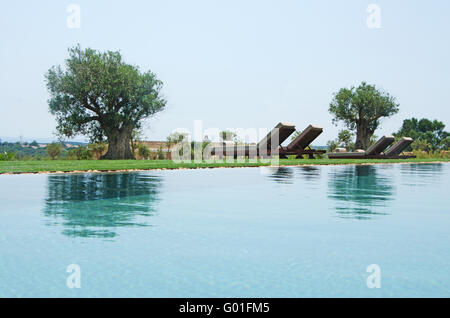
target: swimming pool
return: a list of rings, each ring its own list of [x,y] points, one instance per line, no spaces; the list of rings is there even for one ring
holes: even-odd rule
[[[320,166],[156,171],[96,174],[0,175],[0,297],[428,297],[450,297],[450,164],[419,164]],[[67,268],[72,264],[78,265],[80,288],[69,288]],[[366,271],[371,263],[379,269],[376,288],[367,282],[373,272]]]

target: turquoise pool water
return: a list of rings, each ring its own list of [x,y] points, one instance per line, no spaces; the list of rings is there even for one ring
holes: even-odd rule
[[[11,297],[237,297],[450,297],[450,164],[402,164],[390,165],[291,167],[158,171],[131,173],[0,176],[0,297]],[[66,281],[70,274],[66,270],[70,264],[79,265],[81,288],[68,288]],[[370,264],[379,265],[381,288],[368,288],[367,279],[372,273],[365,271]]]

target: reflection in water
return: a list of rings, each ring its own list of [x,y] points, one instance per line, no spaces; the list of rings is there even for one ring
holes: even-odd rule
[[[139,218],[154,215],[154,207],[161,183],[161,177],[137,173],[110,173],[108,174],[83,174],[49,175],[47,179],[47,197],[45,201],[44,213],[51,221],[48,225],[63,225],[63,234],[74,237],[112,237],[116,236],[114,229],[118,227],[131,226],[147,226],[145,219]]]
[[[368,165],[366,166],[357,165],[355,166],[347,166],[334,169],[329,177],[329,190],[328,197],[337,203],[336,210],[339,216],[344,218],[369,219],[376,215],[387,214],[387,201],[392,200],[393,188],[393,181],[386,175],[380,175],[377,167]]]
[[[290,167],[281,167],[283,166],[274,168],[273,172],[268,175],[269,180],[275,181],[275,182],[283,184],[291,184],[293,183],[293,179],[294,173],[292,168]]]
[[[316,166],[299,166],[298,168],[297,166],[297,171],[301,176],[303,178],[306,180],[312,180],[319,179],[320,177],[320,168]]]
[[[404,179],[402,183],[409,186],[425,186],[434,183],[439,182],[441,179],[442,171],[444,167],[442,163],[435,163],[431,164],[406,164],[401,166],[401,174]]]
[[[282,184],[293,184],[294,178],[295,177],[298,179],[303,179],[307,181],[311,181],[311,180],[320,178],[320,169],[315,166],[305,166],[291,167],[282,166],[278,167],[271,167],[269,171],[266,167],[267,174],[267,178],[271,181]]]

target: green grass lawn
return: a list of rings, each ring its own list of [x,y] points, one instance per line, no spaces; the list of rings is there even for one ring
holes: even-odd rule
[[[7,173],[26,173],[49,172],[91,171],[139,170],[162,169],[193,168],[235,167],[244,167],[267,166],[271,163],[259,162],[240,162],[236,160],[232,162],[200,163],[176,163],[170,160],[49,160],[39,161],[0,161],[0,174]],[[354,164],[384,163],[427,162],[440,162],[438,161],[450,162],[450,159],[432,158],[428,159],[384,159],[378,160],[370,159],[280,159],[279,164],[284,166],[289,165],[307,165]]]

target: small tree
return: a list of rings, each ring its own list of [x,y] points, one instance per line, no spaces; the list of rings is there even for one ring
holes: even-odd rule
[[[54,160],[62,154],[63,147],[62,146],[60,143],[52,143],[48,145],[47,146],[47,153],[49,157],[53,160]]]
[[[338,139],[339,143],[343,145],[348,151],[350,151],[354,149],[354,144],[352,141],[353,136],[354,138],[354,134],[348,130],[344,130],[346,129],[342,130],[338,133]]]
[[[157,158],[158,160],[162,160],[166,159],[166,157],[161,145],[157,152]]]
[[[353,133],[347,130],[343,130],[339,131],[338,136],[335,140],[331,140],[327,142],[328,152],[333,152],[336,148],[341,147],[346,148],[348,152],[354,150],[354,144],[352,141],[352,139],[354,135]]]
[[[334,116],[333,123],[343,122],[346,127],[351,131],[355,131],[356,135],[355,148],[360,149],[367,149],[370,144],[370,139],[374,132],[379,127],[381,118],[391,116],[398,112],[400,106],[396,102],[394,97],[386,93],[376,89],[374,85],[369,85],[363,82],[359,87],[343,88],[335,94],[329,108],[329,112]]]
[[[335,140],[330,140],[327,142],[327,146],[328,152],[334,152],[338,146],[339,146],[337,141]]]
[[[151,153],[148,147],[144,144],[140,143],[137,147],[138,153],[139,156],[144,159],[148,159]]]

